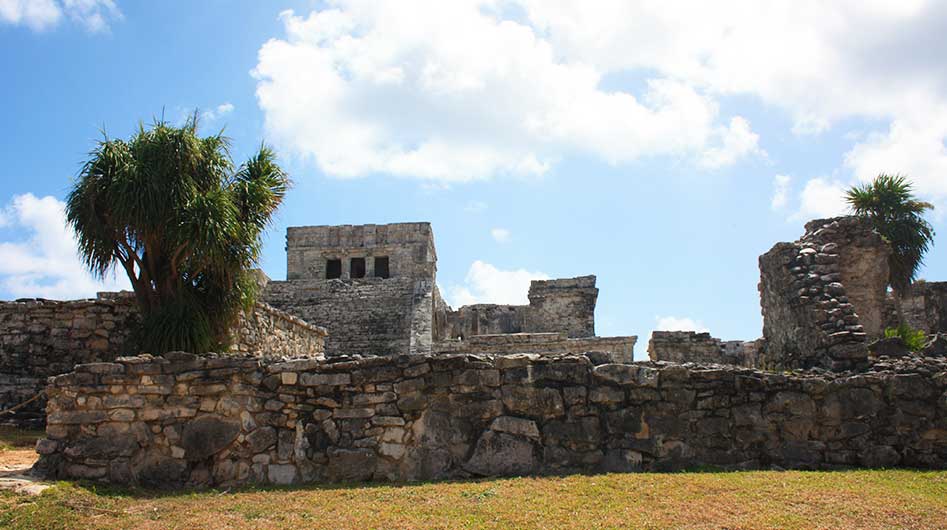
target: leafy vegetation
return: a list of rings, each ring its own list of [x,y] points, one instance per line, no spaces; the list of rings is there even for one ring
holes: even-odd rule
[[[932,227],[924,218],[924,213],[934,208],[930,203],[917,200],[914,196],[912,186],[904,176],[880,174],[871,183],[853,187],[847,192],[846,199],[855,214],[869,218],[878,232],[892,245],[893,253],[889,260],[889,284],[898,296],[902,296],[915,278],[924,256],[933,244],[934,232]]]
[[[137,339],[143,349],[157,354],[172,350],[204,352],[226,345],[229,329],[241,307],[249,308],[255,300],[257,285],[250,271],[260,256],[261,237],[289,187],[288,177],[276,162],[274,152],[264,145],[248,161],[236,168],[230,156],[230,141],[220,133],[200,138],[196,112],[180,128],[158,119],[147,129],[143,124],[129,140],[104,138],[89,155],[67,200],[67,218],[77,235],[81,257],[92,272],[102,277],[118,266],[128,276],[144,318]]]
[[[902,339],[904,343],[910,351],[916,352],[922,350],[926,345],[927,338],[924,331],[915,329],[906,324],[901,324],[897,327],[893,328],[887,328],[885,331],[885,338],[891,338],[898,337]]]

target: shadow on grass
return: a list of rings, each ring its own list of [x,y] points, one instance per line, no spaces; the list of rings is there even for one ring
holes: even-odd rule
[[[643,477],[689,475],[726,475],[739,476],[764,473],[791,473],[837,475],[893,471],[920,473],[947,473],[943,470],[904,468],[885,469],[851,468],[825,470],[807,469],[731,469],[714,466],[697,466],[686,469],[662,472],[556,473],[498,477],[480,477],[419,481],[312,483],[281,486],[271,485],[245,485],[229,488],[208,488],[190,487],[178,489],[156,489],[134,486],[119,486],[86,481],[62,482],[58,484],[73,486],[101,497],[113,498],[154,499],[232,495],[274,492],[302,492],[398,489],[411,489],[442,485],[495,485],[525,479],[566,479],[574,477],[597,477],[621,475],[630,477],[637,476]],[[469,494],[478,495],[477,491]]]

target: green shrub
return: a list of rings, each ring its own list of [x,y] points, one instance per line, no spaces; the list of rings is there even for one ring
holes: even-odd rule
[[[926,335],[924,331],[914,329],[906,324],[902,324],[895,328],[887,328],[885,331],[885,338],[900,337],[911,352],[916,352],[922,350],[926,344]]]

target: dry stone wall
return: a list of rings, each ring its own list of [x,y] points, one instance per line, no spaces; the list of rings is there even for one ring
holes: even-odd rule
[[[462,355],[377,357],[358,360],[268,362],[250,358],[200,358],[186,354],[170,354],[164,358],[138,357],[81,366],[51,381],[47,437],[36,445],[41,457],[34,471],[51,478],[89,479],[154,487],[215,486],[378,480],[419,480],[546,473],[673,470],[708,465],[731,469],[768,468],[832,469],[851,466],[904,466],[943,469],[947,466],[947,359],[881,360],[868,372],[840,374],[780,374],[730,367],[654,363],[594,365],[586,356],[559,357]]]
[[[328,330],[325,350],[327,357],[358,354],[369,355],[395,355],[411,353],[429,353],[431,349],[433,282],[408,278],[365,278],[353,280],[313,280],[269,281],[262,297],[269,305],[312,323],[317,323]]]
[[[922,330],[929,335],[940,333],[947,333],[947,282],[928,282],[923,280],[914,283],[909,291],[900,302],[901,310],[906,323],[915,329]],[[896,327],[898,323],[897,307],[898,301],[889,295],[886,308],[886,327]]]
[[[274,355],[278,357],[307,357],[320,358],[324,357],[327,332],[324,328],[310,324],[285,312],[276,309],[266,304],[258,303],[250,313],[241,312],[237,324],[231,332],[231,353],[248,353],[258,356]]]
[[[725,341],[712,337],[709,333],[689,331],[653,331],[648,347],[649,358],[653,361],[666,361],[682,363],[689,362],[726,364],[749,367],[757,367],[759,362],[759,355],[762,345],[762,339],[748,342],[740,341]]]
[[[9,302],[0,302],[0,409],[7,409],[25,402],[45,387],[47,377],[70,372],[78,364],[112,360],[117,357],[131,352],[127,344],[129,334],[138,321],[138,313],[130,298],[120,293],[100,293],[97,299],[62,301],[39,299],[25,299]],[[0,417],[0,422],[24,426],[42,425],[44,415],[45,400],[37,400],[11,414]]]
[[[799,368],[822,367],[835,370],[843,370],[864,365],[867,361],[867,340],[869,336],[862,324],[859,311],[863,309],[873,322],[883,314],[884,298],[884,281],[880,278],[887,278],[887,247],[862,219],[853,216],[807,222],[805,235],[795,243],[779,243],[760,258],[761,281],[759,286],[764,323],[763,330],[765,350],[761,357],[761,365],[772,368]],[[865,277],[853,282],[850,277],[854,271],[863,271],[869,266],[865,263],[871,263],[884,274],[865,273]],[[843,281],[849,281],[853,288],[848,288]],[[856,255],[864,256],[864,264]],[[862,305],[856,309],[855,301]]]
[[[96,299],[61,301],[38,299],[24,299],[11,302],[0,302],[0,409],[7,409],[20,404],[34,396],[45,387],[47,377],[70,372],[78,364],[110,361],[120,356],[138,352],[138,348],[130,340],[131,333],[139,321],[139,313],[132,294],[128,292],[100,293]],[[233,350],[255,355],[298,356],[322,356],[324,349],[325,330],[259,303],[249,315],[241,313],[233,334]],[[39,399],[11,414],[0,417],[0,422],[23,426],[40,425],[44,419],[45,399]]]
[[[528,292],[529,305],[514,305],[480,304],[464,306],[452,311],[438,296],[434,306],[440,313],[434,317],[437,324],[434,336],[435,341],[472,337],[476,335],[488,335],[518,333],[564,333],[571,338],[595,337],[594,316],[598,293],[595,275],[572,278],[532,281]]]
[[[533,353],[547,355],[576,354],[588,354],[595,362],[629,363],[633,362],[633,352],[637,337],[602,337],[568,338],[565,333],[508,333],[504,334],[482,335],[470,336],[464,339],[455,339],[434,343],[434,353],[507,354]]]

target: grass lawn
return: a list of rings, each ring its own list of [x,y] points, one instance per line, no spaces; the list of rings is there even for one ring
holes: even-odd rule
[[[859,470],[840,472],[719,472],[618,474],[405,484],[337,485],[217,491],[157,492],[62,482],[37,496],[0,491],[0,528],[33,529],[60,528],[244,528],[609,528],[616,527],[649,528],[687,527],[712,528],[947,528],[947,472],[900,470]],[[21,447],[32,436],[21,432],[14,439],[0,431],[0,460],[25,452]]]

